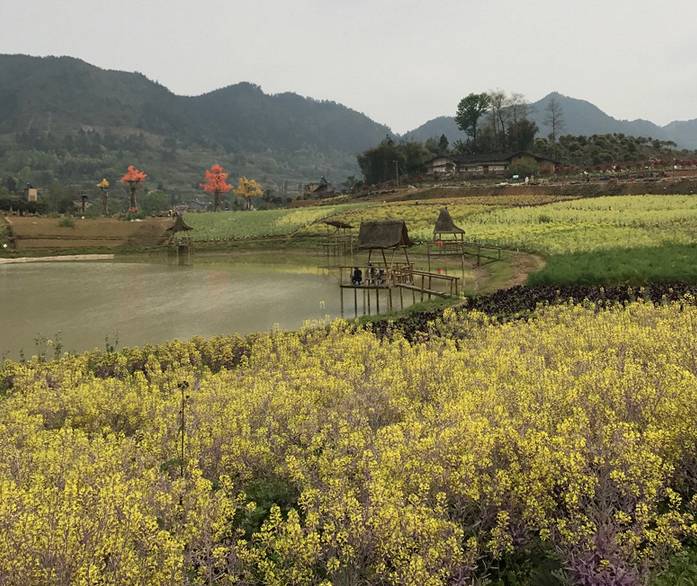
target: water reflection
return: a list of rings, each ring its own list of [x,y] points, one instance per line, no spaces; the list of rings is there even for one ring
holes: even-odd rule
[[[339,305],[336,276],[308,267],[214,261],[183,267],[159,264],[108,262],[44,263],[16,265],[0,265],[0,354],[17,357],[21,348],[29,355],[35,352],[34,339],[39,335],[51,337],[59,331],[66,350],[79,351],[104,346],[104,339],[118,337],[121,346],[155,343],[175,338],[186,339],[196,335],[208,336],[227,333],[266,330],[276,325],[282,328],[296,328],[306,320],[339,314]]]

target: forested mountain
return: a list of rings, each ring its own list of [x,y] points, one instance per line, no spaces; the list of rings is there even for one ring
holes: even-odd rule
[[[157,181],[169,187],[192,189],[197,176],[189,174],[217,161],[229,167],[234,175],[245,174],[255,176],[269,187],[280,189],[284,182],[297,188],[297,183],[318,179],[321,174],[336,182],[358,172],[356,154],[380,142],[391,130],[358,112],[334,102],[313,100],[291,93],[269,95],[253,84],[241,83],[195,97],[178,96],[140,74],[103,70],[77,59],[66,57],[39,58],[20,55],[0,55],[0,175],[10,174],[35,183],[94,181],[103,175],[116,174],[127,162],[138,163]]]
[[[697,149],[697,119],[688,121],[675,121],[662,127],[646,120],[619,120],[610,116],[588,101],[572,98],[554,92],[531,104],[528,117],[538,125],[540,136],[547,136],[551,129],[546,121],[549,102],[555,100],[561,109],[563,122],[563,134],[590,136],[596,134],[608,134],[619,133],[631,136],[640,136],[675,142],[680,148]],[[404,138],[422,141],[445,134],[451,143],[464,138],[463,133],[458,129],[453,117],[440,116],[407,133]]]
[[[45,187],[54,184],[94,188],[95,182],[106,176],[114,185],[128,164],[136,164],[148,173],[151,188],[160,187],[182,198],[190,198],[199,192],[198,183],[205,168],[217,162],[229,169],[233,180],[242,175],[252,176],[273,192],[299,192],[300,184],[324,177],[337,184],[348,176],[361,174],[355,157],[389,137],[399,139],[389,128],[339,103],[310,99],[289,92],[270,96],[251,83],[240,83],[194,97],[179,96],[141,74],[104,70],[74,58],[0,55],[0,179],[19,186],[29,182]],[[697,148],[697,120],[676,122],[660,127],[645,120],[623,121],[610,117],[591,103],[554,93],[529,106],[529,117],[541,129],[537,136],[546,136],[550,130],[546,120],[550,100],[561,109],[563,124],[560,134],[585,135],[617,133],[674,141],[681,147]],[[465,137],[451,117],[439,117],[400,138],[422,141],[445,134],[452,144]]]

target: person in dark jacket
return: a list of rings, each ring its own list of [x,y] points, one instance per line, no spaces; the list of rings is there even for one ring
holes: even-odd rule
[[[360,286],[363,280],[362,272],[358,267],[354,267],[353,270],[351,277],[351,281],[354,287],[359,286]]]

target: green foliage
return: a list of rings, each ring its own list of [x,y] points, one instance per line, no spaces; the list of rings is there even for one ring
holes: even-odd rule
[[[44,213],[47,211],[48,207],[46,203],[41,201],[35,202],[28,202],[25,198],[18,196],[0,196],[0,211],[13,211],[23,213]]]
[[[697,547],[693,546],[678,553],[672,557],[664,570],[658,573],[651,582],[651,586],[694,586],[697,582]]]
[[[238,240],[278,236],[288,236],[321,220],[339,212],[352,209],[357,206],[349,205],[339,205],[335,206],[325,206],[268,210],[186,214],[185,220],[194,230],[187,234],[196,240],[203,241],[228,240]]]
[[[147,170],[151,179],[164,181],[178,192],[193,196],[192,184],[212,161],[217,161],[238,174],[258,178],[265,186],[280,185],[283,181],[304,182],[318,174],[316,169],[328,170],[333,180],[357,173],[355,154],[378,142],[390,130],[360,113],[334,102],[313,100],[293,94],[268,95],[252,84],[242,83],[193,98],[174,95],[165,88],[139,74],[103,70],[76,59],[66,58],[38,58],[19,55],[2,55],[0,59],[0,110],[4,114],[0,123],[0,143],[9,147],[0,151],[0,177],[8,176],[45,186],[53,179],[89,187],[105,175],[113,181],[128,163],[136,163]],[[32,100],[16,100],[17,95],[32,95]],[[30,118],[33,122],[29,130],[26,123]]]
[[[563,255],[553,255],[547,258],[545,267],[537,273],[531,274],[528,280],[530,285],[549,284],[603,284],[626,283],[640,285],[655,282],[672,282],[683,281],[693,283],[697,282],[697,265],[694,261],[697,254],[697,244],[687,245],[678,245],[664,244],[660,246],[633,248],[621,248]]]
[[[455,118],[458,128],[467,134],[472,140],[476,148],[477,142],[479,121],[484,114],[490,109],[491,101],[489,94],[485,93],[475,94],[477,93],[471,93],[459,102]]]
[[[67,216],[62,218],[61,218],[58,223],[59,227],[73,228],[75,227],[75,223],[73,218],[71,216]]]
[[[400,175],[412,175],[421,171],[425,163],[432,155],[423,144],[416,142],[405,142],[395,143],[391,138],[386,138],[376,147],[369,149],[358,156],[358,163],[365,178],[366,183],[373,184],[396,180],[398,165]]]
[[[619,133],[587,136],[562,135],[556,144],[549,139],[539,138],[535,141],[534,149],[538,152],[560,160],[566,164],[586,167],[600,165],[600,166],[617,165],[621,167],[623,163],[632,163],[642,161],[659,160],[665,165],[672,165],[673,159],[683,159],[692,160],[697,158],[697,152],[684,150],[677,150],[673,141],[664,141],[643,137],[630,136]]]
[[[151,191],[141,196],[139,202],[141,211],[146,215],[152,215],[166,211],[171,208],[171,199],[169,195],[161,191]]]
[[[508,172],[510,176],[518,175],[520,177],[526,177],[534,176],[539,174],[539,166],[533,157],[523,157],[514,164],[509,167]]]
[[[283,514],[287,514],[291,508],[296,507],[299,495],[298,490],[284,478],[275,477],[257,479],[247,484],[244,491],[248,502],[254,503],[255,507],[246,510],[243,518],[240,522],[240,526],[244,531],[247,538],[251,538],[254,533],[258,532],[269,515],[273,506],[278,506]]]

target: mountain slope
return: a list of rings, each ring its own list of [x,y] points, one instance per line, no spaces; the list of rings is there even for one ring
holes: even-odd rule
[[[64,149],[75,155],[72,144],[83,140],[82,132],[134,137],[135,148],[109,141],[100,142],[91,135],[90,140],[98,143],[87,153],[94,159],[100,150],[105,158],[109,151],[119,150],[135,162],[156,168],[159,180],[176,175],[173,161],[161,161],[163,145],[168,145],[168,157],[172,159],[173,148],[190,159],[237,165],[233,173],[243,172],[255,175],[272,184],[313,180],[324,174],[334,181],[342,181],[347,174],[359,174],[355,155],[379,142],[392,131],[362,114],[335,102],[314,100],[291,93],[268,95],[251,83],[240,83],[196,97],[178,96],[141,74],[104,70],[77,59],[66,57],[33,57],[21,55],[0,55],[0,174],[17,174],[20,170],[3,161],[1,146],[15,151],[21,148],[43,151],[60,158]],[[87,179],[91,169],[100,166],[93,160],[83,174],[67,173],[60,160],[43,174],[61,180]]]
[[[563,112],[564,134],[585,135],[616,133],[622,133],[632,136],[644,136],[664,140],[672,140],[683,148],[697,148],[697,119],[689,121],[676,121],[662,127],[645,120],[620,120],[612,117],[588,101],[572,98],[554,92],[531,104],[529,117],[538,124],[541,136],[547,136],[551,130],[545,122],[546,109],[551,99],[556,98]],[[434,119],[407,133],[404,137],[415,140],[424,140],[428,138],[445,134],[450,142],[463,138],[463,134],[457,127],[453,118],[443,116]]]

